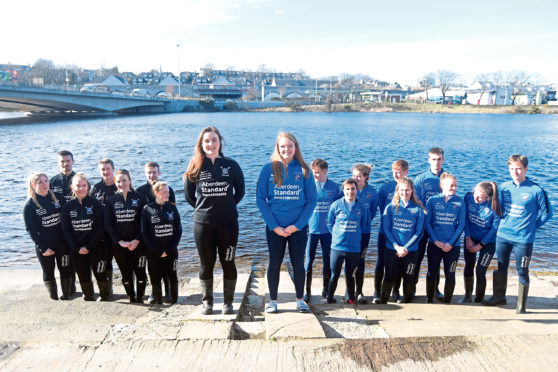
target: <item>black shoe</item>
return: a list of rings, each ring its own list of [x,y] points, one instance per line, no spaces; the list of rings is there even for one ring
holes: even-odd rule
[[[433,303],[434,294],[435,282],[431,280],[427,279],[426,282],[426,303]]]
[[[401,303],[403,302],[403,298],[400,295],[399,291],[394,289],[392,295],[393,299],[395,303]]]
[[[442,294],[439,290],[437,286],[436,286],[434,290],[434,297],[437,301],[442,302],[444,302],[445,298],[444,294]]]
[[[393,283],[384,281],[382,284],[381,291],[381,304],[387,304],[390,296],[391,290],[392,292]]]
[[[171,304],[176,304],[178,300],[178,282],[174,283],[170,283],[170,290],[171,300]]]
[[[405,284],[404,282],[403,287],[403,302],[406,303],[411,303],[413,298],[413,293],[414,285],[413,283],[409,284]]]
[[[152,283],[152,289],[153,295],[152,293],[153,298],[152,302],[149,303],[151,304],[158,305],[162,305],[163,301],[162,298],[162,288],[160,283],[156,284]]]
[[[58,300],[57,288],[57,284],[55,280],[53,281],[46,281],[44,282],[45,286],[46,287],[50,297],[53,300]]]
[[[507,286],[507,274],[501,274],[497,269],[493,274],[493,296],[488,299],[483,301],[482,303],[487,306],[491,306],[502,305],[507,303],[505,295]]]
[[[446,280],[444,287],[444,303],[448,304],[451,303],[452,298],[455,286],[455,283],[448,283]]]

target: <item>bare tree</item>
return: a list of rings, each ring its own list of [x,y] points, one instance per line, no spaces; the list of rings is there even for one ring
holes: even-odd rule
[[[432,86],[430,82],[435,82],[436,78],[435,79],[435,74],[432,72],[426,74],[422,77],[420,81],[420,85],[425,89],[426,99],[427,104],[429,100],[428,93],[428,89]]]
[[[532,75],[526,71],[520,70],[514,70],[507,73],[507,79],[508,83],[512,85],[512,93],[511,102],[514,106],[517,96],[521,94],[524,90],[527,85],[531,82]]]
[[[445,97],[446,93],[449,89],[452,83],[453,82],[457,79],[459,75],[456,73],[452,71],[448,70],[438,70],[436,73],[437,82],[439,85],[442,95],[442,103],[446,102],[445,101]]]

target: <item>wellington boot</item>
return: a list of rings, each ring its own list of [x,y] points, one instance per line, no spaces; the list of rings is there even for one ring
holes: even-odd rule
[[[152,293],[153,299],[153,303],[151,304],[160,305],[163,303],[162,294],[162,288],[160,283],[152,283],[152,289],[153,295]]]
[[[146,286],[146,282],[144,281],[136,280],[137,293],[136,294],[136,303],[139,303],[143,304],[144,302],[144,297]]]
[[[151,304],[156,304],[157,302],[155,290],[156,286],[152,283],[151,290],[151,294],[148,299],[148,303]],[[160,287],[160,282],[159,285]]]
[[[223,286],[224,302],[222,310],[222,314],[233,314],[233,304],[235,292],[236,284],[237,280],[235,278],[234,280],[224,279]]]
[[[393,287],[392,293],[393,301],[396,303],[402,303],[403,301],[403,299],[400,294],[398,288]]]
[[[70,296],[71,290],[71,284],[72,286],[71,278],[62,278],[61,281],[62,297],[61,295],[60,300],[70,300],[71,294]]]
[[[414,283],[410,283],[406,284],[404,282],[403,287],[403,303],[411,303],[413,298]]]
[[[384,281],[382,284],[381,291],[381,304],[387,304],[388,301],[392,290],[393,284],[393,283]]]
[[[330,276],[323,275],[323,284],[322,293],[321,293],[323,298],[325,298],[327,297],[328,287],[329,286]]]
[[[106,268],[106,273],[108,281],[108,295],[111,296],[113,295],[113,269],[109,269],[111,268],[107,269]]]
[[[109,280],[103,280],[105,281],[101,281],[97,282],[99,288],[99,292],[100,296],[98,300],[99,301],[109,301],[110,299],[110,291],[109,284],[110,286]]]
[[[380,303],[381,301],[381,288],[383,279],[383,275],[375,275],[374,278],[374,293],[373,302],[376,303]]]
[[[50,297],[53,300],[58,300],[57,288],[57,284],[55,280],[53,281],[46,281],[44,282],[45,286],[46,287]]]
[[[438,288],[439,287],[440,277],[439,275],[435,286],[434,295],[435,299],[440,302],[444,302],[445,298],[444,294],[441,293]]]
[[[427,278],[426,283],[426,303],[433,303],[435,283],[435,281],[429,280]]]
[[[493,296],[488,299],[483,301],[482,303],[487,306],[493,306],[497,305],[506,304],[506,299],[505,295],[507,286],[507,274],[501,274],[497,269],[493,274]]]
[[[474,302],[477,303],[482,303],[484,299],[486,286],[486,282],[485,284],[479,284],[479,282],[477,279],[475,294],[475,298]]]
[[[136,296],[133,285],[133,282],[125,282],[123,281],[122,283],[126,292],[129,298],[129,302],[131,303],[135,303],[136,301]]]
[[[168,278],[165,273],[165,275],[163,275],[163,280],[165,292],[164,295],[163,302],[168,304],[172,303],[172,298],[171,294],[170,283]]]
[[[94,301],[93,294],[93,290],[94,290],[92,282],[85,282],[80,284],[83,294],[83,299],[86,301]]]
[[[448,304],[451,303],[452,298],[455,286],[455,282],[451,283],[449,283],[446,281],[445,280],[444,291],[444,303]]]
[[[457,302],[460,304],[472,303],[473,302],[472,298],[472,294],[474,283],[474,277],[464,277],[465,296],[460,300]]]
[[[76,274],[74,269],[72,267],[72,273],[70,277],[71,281],[71,286],[70,295],[72,295],[76,293]]]
[[[174,283],[171,282],[169,285],[170,286],[171,304],[176,304],[178,301],[178,282]]]
[[[529,285],[530,284],[524,285],[520,282],[518,284],[518,297],[516,311],[517,314],[525,314],[526,312],[526,303],[528,295]]]
[[[202,314],[209,315],[213,313],[213,278],[208,280],[200,280],[200,283],[202,295]]]
[[[311,298],[311,294],[312,276],[312,272],[306,272],[306,285],[305,290],[306,288],[306,292],[304,295],[303,300],[307,303],[309,303]]]

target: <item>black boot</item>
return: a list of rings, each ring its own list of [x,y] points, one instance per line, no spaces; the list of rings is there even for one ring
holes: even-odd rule
[[[153,303],[151,304],[160,305],[163,303],[162,294],[162,288],[160,283],[157,283],[153,284],[152,282],[152,289]]]
[[[106,273],[108,281],[108,295],[111,296],[113,295],[113,269],[111,268],[107,268],[106,271]],[[133,287],[133,284],[132,285]]]
[[[87,282],[83,283],[80,283],[81,288],[83,293],[83,297],[85,301],[94,301],[93,294],[93,283],[91,282]]]
[[[435,282],[436,281],[428,280],[427,278],[426,283],[426,303],[433,303],[434,294]]]
[[[171,283],[169,284],[170,288],[171,304],[176,304],[178,300],[178,282],[174,282],[176,283]]]
[[[58,300],[57,288],[57,284],[55,280],[51,281],[46,281],[44,282],[45,286],[46,287],[50,297],[53,300]]]
[[[208,280],[200,280],[200,283],[202,295],[202,300],[203,306],[201,312],[205,315],[209,315],[213,313],[213,278]]]
[[[223,286],[224,301],[222,310],[222,314],[233,314],[233,304],[235,292],[236,284],[237,280],[235,278],[234,280],[224,279]]]
[[[439,286],[440,278],[439,276],[436,282],[434,293],[434,297],[435,297],[437,301],[443,302],[445,299],[445,298],[444,294],[441,293],[438,288]]]
[[[387,304],[393,285],[393,283],[383,281],[381,288],[381,304]]]
[[[303,300],[307,303],[311,302],[310,301],[311,295],[312,275],[312,272],[306,272],[306,292],[303,298]]]
[[[59,300],[70,300],[71,294],[70,296],[72,283],[70,278],[61,278],[61,283],[62,295]]]
[[[149,295],[148,302],[150,304],[156,304],[157,302],[156,295],[155,291],[156,285],[155,286],[153,282],[151,287],[152,291],[150,297]],[[160,287],[160,282],[159,285]]]
[[[481,285],[477,279],[476,286],[475,294],[476,294],[474,302],[477,303],[482,303],[484,299],[486,286],[486,283]]]
[[[455,282],[451,283],[448,283],[447,279],[445,282],[444,289],[444,303],[451,303],[452,298],[455,286]]]
[[[136,303],[140,303],[143,304],[144,302],[143,298],[145,293],[146,283],[145,281],[136,280],[137,293],[136,294]]]
[[[72,267],[72,272],[70,277],[71,281],[71,286],[70,295],[72,295],[76,293],[76,274],[74,269]]]
[[[135,303],[136,301],[136,296],[133,285],[133,282],[126,282],[122,281],[122,283],[127,294],[129,298],[129,302],[131,303]]]
[[[394,279],[392,293],[393,298],[395,303],[400,303],[404,302],[403,298],[401,296],[399,291],[401,284],[401,276],[398,274],[396,274]]]
[[[109,280],[105,280],[103,281],[99,281],[97,282],[99,289],[99,295],[100,293],[99,301],[109,301],[110,299],[110,291],[109,284],[110,286]]]
[[[163,276],[163,280],[165,292],[165,297],[164,295],[163,302],[165,303],[169,303],[169,305],[172,301],[171,296],[170,283],[167,275],[165,273]]]
[[[520,282],[518,284],[518,297],[516,311],[517,314],[525,314],[526,312],[526,303],[528,295],[529,285],[530,284],[524,285]]]
[[[381,290],[382,280],[383,278],[379,275],[375,275],[374,278],[374,289],[375,289],[373,298],[372,303],[377,304],[381,303]]]
[[[472,277],[464,277],[465,296],[460,300],[457,302],[460,304],[471,303],[473,302],[472,298],[472,294],[474,283],[474,277],[470,276]]]
[[[325,298],[327,297],[328,289],[330,278],[330,276],[323,275],[323,282],[322,297]]]
[[[404,282],[403,287],[403,302],[406,303],[411,303],[413,298],[414,284],[413,282],[406,284]]]
[[[493,274],[493,294],[488,300],[484,300],[482,303],[487,306],[493,306],[502,304],[506,304],[506,298],[505,296],[507,284],[507,274],[500,274],[497,269]]]

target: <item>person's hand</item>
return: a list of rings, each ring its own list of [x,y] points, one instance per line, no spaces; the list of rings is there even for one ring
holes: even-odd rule
[[[41,254],[44,256],[51,256],[55,254],[55,252],[49,248],[43,253]]]
[[[454,247],[448,243],[444,243],[442,250],[447,253],[448,252]]]
[[[285,230],[289,235],[293,234],[295,232],[299,231],[297,227],[293,225],[288,226]]]
[[[82,255],[85,255],[89,253],[89,251],[86,247],[82,247],[80,248],[78,253]]]
[[[444,243],[440,241],[436,241],[434,242],[435,246],[436,246],[441,249],[443,250],[444,244]]]
[[[405,257],[408,253],[408,250],[402,246],[396,245],[395,247],[397,254],[397,256],[401,258]]]
[[[282,227],[279,226],[272,230],[278,235],[284,237],[288,237],[290,234]]]
[[[139,240],[138,240],[135,239],[130,242],[129,241],[128,248],[130,251],[134,251],[137,247],[139,244]]]
[[[470,252],[474,245],[474,244],[473,240],[469,237],[466,237],[465,241],[466,245],[466,249]]]
[[[161,258],[167,257],[167,256],[166,252],[163,252],[162,256],[161,254]]]
[[[479,252],[482,248],[481,244],[480,243],[475,245],[471,248],[470,252],[472,253],[476,253]]]
[[[121,241],[118,242],[119,245],[124,248],[129,248],[129,242],[121,240]]]

